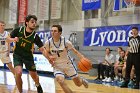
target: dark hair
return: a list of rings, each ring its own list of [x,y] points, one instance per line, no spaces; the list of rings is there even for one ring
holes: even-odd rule
[[[5,22],[1,20],[0,19],[0,23],[5,24]]]
[[[117,47],[122,50],[124,49],[121,47]]]
[[[108,46],[105,50],[107,49],[111,52],[112,51]]]
[[[132,27],[132,29],[136,29],[138,32],[138,27]]]
[[[57,27],[59,32],[62,32],[62,28],[61,25],[54,25],[51,27]]]
[[[27,26],[26,22],[29,22],[31,18],[32,18],[37,21],[37,17],[34,15],[29,14],[29,15],[26,16],[25,21],[25,26]]]
[[[120,51],[123,52],[125,53],[125,50]]]

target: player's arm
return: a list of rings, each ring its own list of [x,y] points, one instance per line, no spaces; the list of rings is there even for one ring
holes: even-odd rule
[[[73,47],[69,50],[73,50],[71,51],[75,52],[73,53],[77,55],[79,59],[85,58],[84,57],[84,55],[83,55]]]
[[[7,42],[8,49],[8,53],[7,56],[9,56],[10,50],[10,44],[11,43]],[[10,35],[9,31],[8,33],[8,36],[6,37],[7,39]]]
[[[42,41],[41,41],[40,37],[36,34],[35,41],[34,41],[37,46],[39,47],[39,51],[42,52],[42,53],[49,61],[49,54],[47,53]]]
[[[13,42],[18,42],[19,38],[18,40],[18,37],[13,38],[9,37],[7,37],[6,40],[6,42],[10,43]]]
[[[44,45],[44,46],[46,50],[46,52],[49,58],[48,59],[50,64],[53,66],[55,62],[56,58],[56,57],[51,54],[50,51],[49,41],[46,41]]]
[[[71,42],[68,40],[66,42],[66,46],[67,50],[69,50],[73,51],[73,53],[77,55],[79,59],[80,59],[84,58],[84,54],[83,56],[79,51],[75,49]]]
[[[43,55],[49,60],[50,60],[49,55],[44,46],[43,46],[39,48],[39,51],[42,52]]]
[[[8,49],[7,56],[9,56],[10,50],[10,43],[8,43]]]
[[[19,31],[19,28],[15,29],[14,29],[6,39],[6,42],[10,43],[13,42],[18,42],[19,39],[18,39],[17,35]]]

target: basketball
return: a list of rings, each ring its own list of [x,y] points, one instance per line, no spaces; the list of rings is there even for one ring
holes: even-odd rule
[[[132,2],[136,5],[140,5],[140,0],[132,0]]]
[[[78,67],[80,71],[87,72],[92,68],[92,65],[89,59],[85,58],[82,58],[78,63]]]

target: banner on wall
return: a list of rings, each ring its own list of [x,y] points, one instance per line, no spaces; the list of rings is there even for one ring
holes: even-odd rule
[[[38,14],[38,0],[28,0],[28,2],[27,9],[28,7],[27,12],[28,16],[29,14],[36,15],[38,18],[37,12]],[[39,0],[41,1],[43,0]]]
[[[27,0],[18,0],[18,24],[23,23],[25,22],[25,18],[27,15],[27,8],[28,4]]]
[[[50,0],[38,0],[39,5],[38,6],[38,18],[41,20],[49,20],[49,4]]]
[[[140,30],[140,25],[138,24],[132,24],[134,25],[130,25],[114,26],[107,26],[103,27],[91,28],[85,28],[84,35],[84,46],[127,46],[128,44],[129,36],[133,35],[131,33],[131,28],[134,26],[138,27]]]
[[[16,24],[17,22],[17,0],[9,0],[9,18],[8,23],[11,24]]]
[[[82,0],[82,9],[83,11],[92,10],[96,10],[100,8],[101,8],[101,0]]]
[[[128,4],[129,6],[129,2],[126,2],[129,0],[114,0],[114,5],[113,9],[114,11],[118,11],[122,8],[126,8],[127,6]]]
[[[51,19],[60,19],[61,18],[62,6],[62,0],[52,0],[51,3]]]

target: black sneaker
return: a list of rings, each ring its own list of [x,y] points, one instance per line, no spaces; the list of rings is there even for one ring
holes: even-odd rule
[[[134,88],[135,89],[139,89],[139,86],[138,85],[134,85],[133,89]]]
[[[35,87],[37,87],[37,93],[43,93],[43,89],[42,89],[41,85]]]
[[[134,89],[139,89],[139,84],[134,84],[134,88],[133,86]]]
[[[101,78],[97,77],[97,78],[93,80],[101,80]]]
[[[124,80],[120,86],[122,88],[127,88],[128,86],[128,82],[125,81]]]

